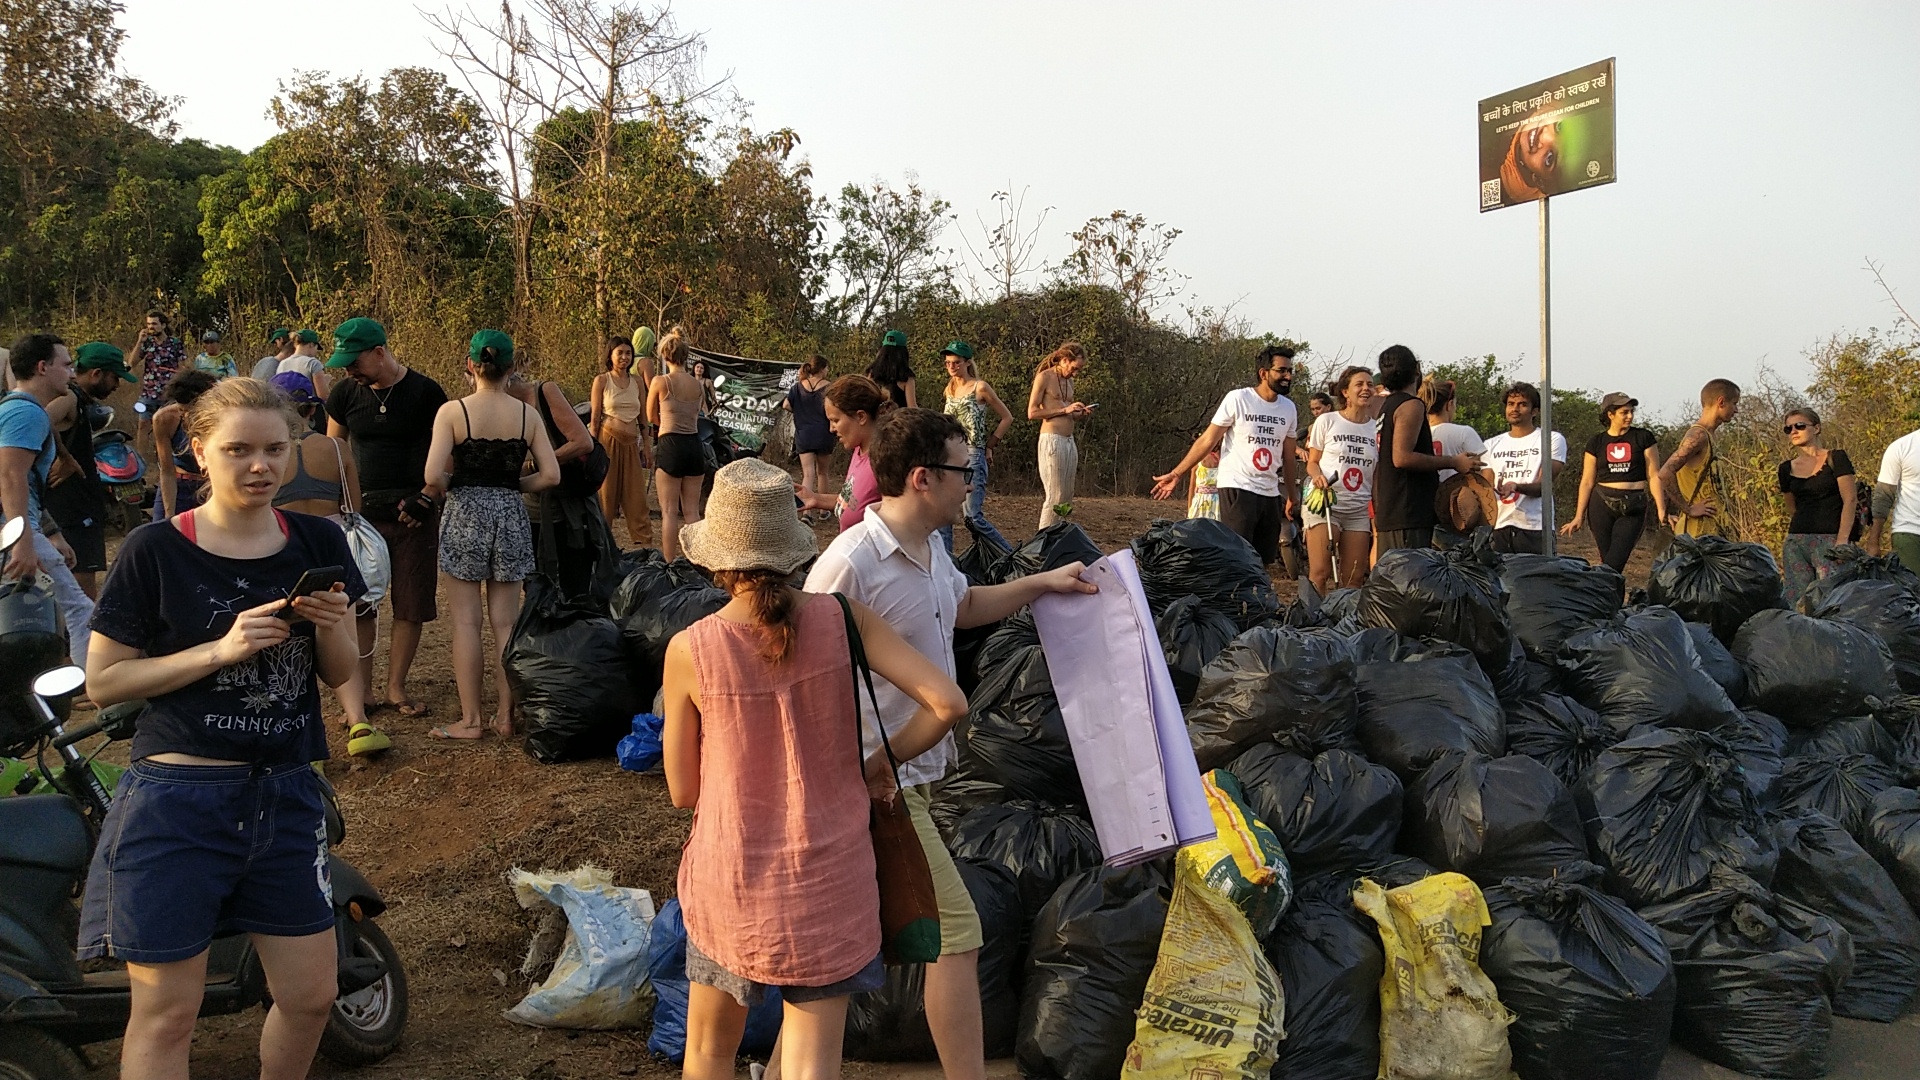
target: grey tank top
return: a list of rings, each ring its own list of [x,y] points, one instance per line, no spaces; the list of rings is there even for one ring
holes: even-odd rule
[[[340,481],[325,481],[312,476],[304,467],[304,441],[293,448],[295,469],[294,474],[283,484],[274,498],[273,505],[280,506],[293,502],[305,500],[327,500],[337,504],[342,502],[343,489]]]

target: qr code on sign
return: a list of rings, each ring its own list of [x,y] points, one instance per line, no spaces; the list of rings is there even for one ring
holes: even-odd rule
[[[1480,186],[1480,207],[1485,208],[1500,205],[1502,201],[1501,180],[1497,177],[1482,182]]]

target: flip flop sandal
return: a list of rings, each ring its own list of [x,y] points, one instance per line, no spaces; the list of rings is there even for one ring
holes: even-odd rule
[[[375,754],[391,748],[393,744],[390,737],[367,722],[354,724],[350,731],[347,746],[350,756],[363,756]]]
[[[409,699],[398,702],[383,702],[385,706],[393,709],[403,716],[410,718],[417,718],[431,715],[431,708],[423,703]]]
[[[484,736],[484,729],[472,735],[461,735],[453,734],[447,726],[431,728],[428,732],[429,737],[436,739],[448,741],[478,741]]]

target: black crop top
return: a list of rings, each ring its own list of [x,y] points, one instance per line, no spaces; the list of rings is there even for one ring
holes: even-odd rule
[[[1657,445],[1657,437],[1647,429],[1631,426],[1625,433],[1616,436],[1604,431],[1594,434],[1586,445],[1585,453],[1592,456],[1596,463],[1595,482],[1602,484],[1648,482],[1646,451]]]
[[[454,445],[452,449],[452,472],[448,484],[449,489],[468,487],[490,487],[519,491],[525,461],[530,445],[525,436],[525,415],[523,411],[521,437],[512,439],[471,437],[471,422],[463,399],[459,404],[467,422],[468,438]]]

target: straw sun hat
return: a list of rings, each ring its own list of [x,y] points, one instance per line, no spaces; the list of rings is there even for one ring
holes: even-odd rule
[[[679,538],[688,560],[711,571],[764,569],[787,575],[819,554],[812,531],[798,520],[792,479],[784,470],[756,458],[743,458],[719,469],[702,520],[684,525]]]

